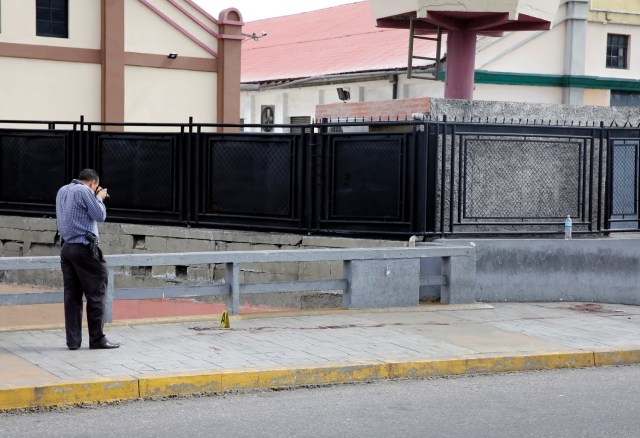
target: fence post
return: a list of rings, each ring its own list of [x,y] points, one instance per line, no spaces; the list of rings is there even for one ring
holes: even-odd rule
[[[225,263],[225,283],[229,285],[229,294],[226,300],[226,304],[230,315],[239,315],[239,296],[240,292],[239,277],[239,265],[235,263]]]
[[[115,269],[112,267],[108,267],[108,282],[105,301],[104,318],[105,323],[109,323],[113,322],[113,309],[114,291],[114,287]]]

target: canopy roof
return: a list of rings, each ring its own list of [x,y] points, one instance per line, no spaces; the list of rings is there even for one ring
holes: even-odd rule
[[[498,35],[505,31],[548,30],[557,12],[560,0],[458,0],[454,2],[441,0],[369,0],[374,18],[379,27],[398,28],[408,28],[410,19],[415,17],[415,28],[425,33],[435,32],[439,27],[446,30],[470,30],[481,34]]]

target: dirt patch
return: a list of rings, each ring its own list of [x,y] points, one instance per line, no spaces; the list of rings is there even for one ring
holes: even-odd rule
[[[587,313],[607,314],[611,314],[620,315],[627,314],[622,310],[618,309],[614,309],[609,306],[601,304],[595,303],[584,303],[582,304],[578,304],[570,307],[571,310]]]

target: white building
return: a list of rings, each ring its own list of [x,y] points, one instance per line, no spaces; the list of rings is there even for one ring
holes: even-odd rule
[[[428,97],[444,97],[443,80],[407,79],[409,34],[407,30],[376,28],[368,1],[363,1],[317,11],[257,21],[245,24],[244,33],[256,34],[256,39],[247,39],[242,46],[242,74],[241,117],[246,124],[267,121],[278,123],[304,122],[315,118],[317,105],[340,103],[338,88],[349,91],[349,102],[363,102]],[[507,32],[501,37],[479,37],[477,48],[474,99],[581,105],[640,105],[640,63],[640,46],[631,42],[640,39],[640,2],[633,0],[562,0],[550,31]],[[432,41],[418,41],[413,54],[431,58],[436,58],[436,43]],[[442,51],[446,67],[446,36],[443,36]],[[423,61],[418,67],[432,65],[433,61]]]

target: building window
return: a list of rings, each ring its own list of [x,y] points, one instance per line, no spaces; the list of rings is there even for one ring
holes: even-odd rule
[[[615,90],[611,90],[610,106],[640,106],[640,92],[619,91]]]
[[[608,34],[607,39],[607,46],[606,67],[609,68],[628,69],[627,57],[628,53],[628,35]]]
[[[36,0],[36,36],[68,38],[68,0]]]
[[[309,125],[311,122],[311,117],[307,116],[293,116],[295,117],[290,117],[290,124],[295,125]],[[291,127],[290,129],[290,133],[302,133],[302,128],[295,127]]]

